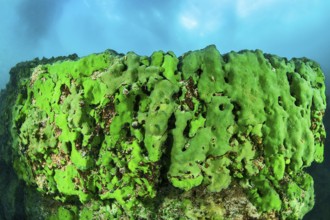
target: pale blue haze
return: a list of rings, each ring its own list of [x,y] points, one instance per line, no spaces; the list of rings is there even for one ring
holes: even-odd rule
[[[223,54],[231,50],[252,49],[260,49],[266,52],[288,57],[299,57],[306,56],[319,62],[326,73],[330,72],[330,33],[329,29],[330,21],[330,1],[324,0],[190,0],[175,1],[171,0],[65,0],[0,0],[0,89],[8,80],[10,67],[21,61],[28,60],[38,57],[48,57],[76,53],[80,56],[103,51],[109,48],[122,52],[134,51],[141,55],[150,55],[154,50],[174,51],[178,56],[189,50],[199,49],[214,43]]]

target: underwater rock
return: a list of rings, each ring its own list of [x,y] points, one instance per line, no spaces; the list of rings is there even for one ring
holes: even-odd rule
[[[322,162],[325,132],[322,120],[326,105],[325,96],[324,76],[318,64],[306,58],[289,60],[274,55],[264,54],[260,50],[235,52],[221,55],[214,45],[201,50],[188,52],[179,58],[171,52],[156,51],[149,57],[130,52],[124,55],[111,50],[81,58],[73,56],[32,66],[22,74],[12,75],[10,83],[1,94],[1,115],[7,114],[4,125],[0,125],[1,152],[1,161],[12,166],[25,187],[23,206],[26,217],[42,216],[51,219],[176,219],[301,219],[314,205],[313,178],[302,169],[311,165],[312,161]]]

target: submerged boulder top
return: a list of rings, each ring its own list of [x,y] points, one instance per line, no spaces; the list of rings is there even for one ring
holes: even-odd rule
[[[322,162],[325,132],[322,120],[325,109],[325,95],[324,76],[318,64],[306,58],[290,60],[273,55],[265,54],[261,50],[233,52],[221,55],[214,45],[201,50],[191,51],[177,58],[173,52],[156,51],[150,56],[140,56],[132,52],[119,54],[111,50],[78,59],[47,63],[33,68],[27,77],[19,77],[18,92],[10,118],[13,166],[19,178],[58,205],[54,207],[46,204],[40,204],[53,218],[76,217],[87,219],[91,216],[113,219],[128,217],[135,219],[229,219],[238,218],[273,219],[301,219],[314,205],[313,178],[302,169],[311,165],[313,161]],[[26,198],[26,212],[31,209]]]

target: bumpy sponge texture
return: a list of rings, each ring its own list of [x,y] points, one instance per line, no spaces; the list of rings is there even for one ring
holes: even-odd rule
[[[78,201],[85,205],[97,200],[119,208],[115,213],[125,213],[130,217],[151,218],[151,213],[164,212],[169,208],[164,204],[156,208],[149,203],[163,197],[163,202],[175,201],[175,196],[166,197],[165,188],[174,187],[182,193],[202,188],[216,197],[224,190],[238,184],[247,195],[248,199],[259,212],[283,218],[302,218],[314,205],[313,179],[302,170],[314,161],[322,162],[325,133],[322,120],[325,108],[324,77],[320,67],[314,62],[305,58],[289,60],[272,55],[264,54],[259,50],[251,51],[231,52],[222,56],[213,45],[202,50],[189,52],[178,58],[171,52],[158,51],[147,57],[130,52],[125,55],[110,51],[85,57],[77,61],[66,61],[37,67],[25,85],[26,89],[17,99],[14,111],[13,127],[14,147],[18,153],[14,165],[19,176],[30,185],[62,202]],[[183,196],[187,202],[181,205],[182,216],[187,216],[192,206],[193,197]],[[231,215],[225,206],[218,204],[224,217]]]

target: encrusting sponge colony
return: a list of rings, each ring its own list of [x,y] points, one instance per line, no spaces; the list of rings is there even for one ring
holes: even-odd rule
[[[61,61],[40,65],[32,69],[30,76],[20,80],[19,88],[12,114],[12,128],[13,166],[19,178],[58,205],[49,210],[49,219],[119,219],[125,217],[136,219],[230,219],[238,218],[301,219],[314,205],[313,178],[302,169],[309,166],[313,161],[322,162],[325,132],[322,120],[325,109],[325,93],[324,76],[318,64],[306,58],[288,60],[274,55],[264,54],[261,50],[233,52],[223,55],[212,45],[201,50],[188,52],[179,58],[172,52],[156,51],[149,57],[130,52],[125,55],[110,50],[78,59]]]

